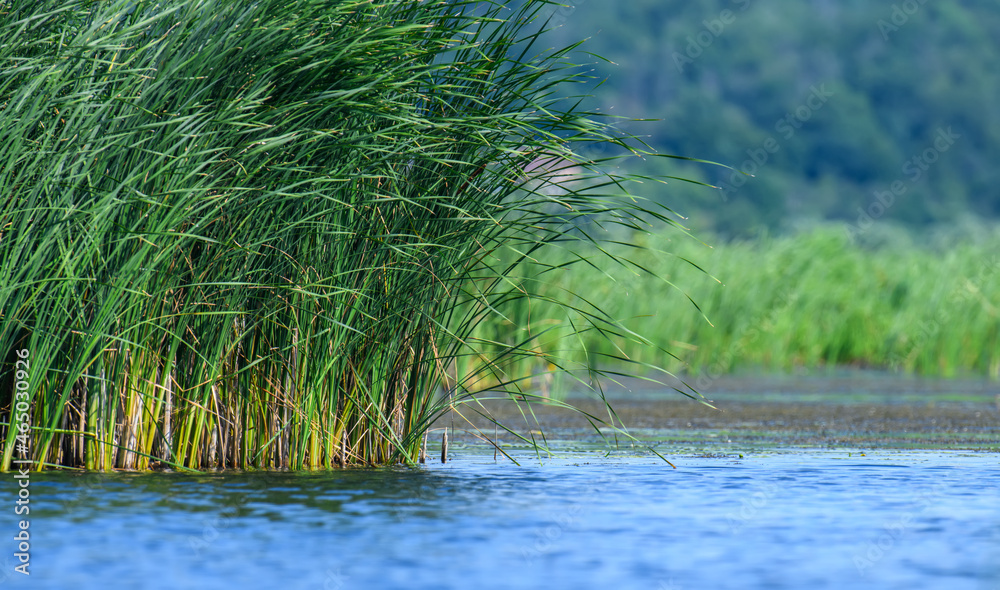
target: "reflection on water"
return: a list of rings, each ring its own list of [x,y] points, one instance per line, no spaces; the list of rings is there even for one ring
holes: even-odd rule
[[[120,475],[37,474],[32,476],[32,574],[29,581],[14,573],[8,557],[0,585],[46,588],[437,588],[639,588],[653,590],[693,588],[1000,588],[1000,454],[938,451],[800,451],[722,456],[672,456],[676,471],[654,457],[572,453],[540,463],[530,455],[520,455],[521,466],[492,460],[492,452],[461,450],[452,462],[413,469],[354,470],[304,474]],[[0,486],[0,497],[14,498],[16,484],[6,476]],[[4,530],[15,527],[11,509]]]

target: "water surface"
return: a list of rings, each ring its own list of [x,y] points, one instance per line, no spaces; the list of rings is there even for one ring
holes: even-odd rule
[[[413,468],[356,469],[308,473],[127,474],[33,473],[31,477],[31,577],[13,573],[16,484],[12,474],[0,477],[0,498],[8,498],[0,586],[47,588],[271,588],[356,589],[578,588],[672,590],[703,588],[932,588],[1000,590],[1000,457],[995,383],[972,387],[903,387],[887,396],[881,387],[839,387],[836,381],[817,388],[783,382],[754,388],[746,384],[710,392],[724,412],[708,411],[667,392],[623,391],[609,393],[634,432],[677,466],[676,470],[641,445],[610,450],[591,429],[562,414],[539,412],[544,426],[554,432],[553,455],[538,455],[517,444],[509,446],[516,465],[471,436],[453,433],[450,461]]]
[[[742,457],[675,456],[676,471],[657,458],[576,453],[539,462],[530,455],[519,456],[521,466],[467,450],[448,463],[413,469],[354,470],[308,474],[34,475],[32,586],[55,588],[99,588],[113,580],[117,588],[507,588],[511,587],[602,588],[1000,588],[1000,455],[993,453],[910,451],[857,452],[798,450]],[[1,583],[27,587],[19,574],[12,574]],[[14,488],[6,481],[2,493],[9,496]]]

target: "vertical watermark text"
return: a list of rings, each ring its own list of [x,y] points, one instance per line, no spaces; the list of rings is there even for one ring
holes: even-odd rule
[[[30,393],[29,386],[30,367],[29,350],[20,348],[16,353],[18,358],[15,362],[14,387],[14,398],[11,427],[16,429],[16,458],[13,462],[19,470],[14,476],[19,485],[14,511],[17,516],[27,517],[30,513],[30,424]],[[18,521],[17,534],[13,537],[18,551],[14,553],[18,563],[13,570],[19,573],[30,576],[30,519],[23,518]]]

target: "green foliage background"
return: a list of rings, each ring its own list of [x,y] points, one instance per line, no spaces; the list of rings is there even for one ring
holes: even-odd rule
[[[580,337],[582,346],[594,360],[613,354],[639,363],[662,366],[687,377],[694,389],[704,391],[715,377],[733,372],[785,372],[804,367],[833,369],[846,366],[928,375],[1000,377],[1000,232],[984,227],[925,232],[917,242],[906,229],[881,225],[853,241],[836,224],[824,224],[793,235],[763,236],[708,247],[693,240],[658,234],[635,237],[641,249],[630,258],[650,273],[604,265],[605,273],[585,272],[583,267],[567,269],[554,283],[570,292],[585,294],[591,304],[623,320],[625,326],[650,338],[653,347],[628,343],[618,350],[589,331]],[[553,313],[536,308],[536,318]],[[696,301],[704,317],[690,303]]]
[[[769,0],[631,0],[624,2],[582,0],[552,14],[550,37],[552,44],[587,36],[586,51],[606,57],[607,61],[579,52],[576,58],[594,78],[596,101],[608,113],[661,119],[639,130],[657,150],[713,160],[740,167],[770,136],[779,147],[741,188],[724,194],[676,185],[667,192],[652,187],[645,193],[665,198],[697,228],[713,229],[724,235],[746,235],[762,227],[782,228],[801,218],[857,223],[862,211],[868,213],[878,191],[887,191],[893,182],[901,181],[907,190],[880,218],[918,226],[970,216],[996,219],[1000,212],[1000,101],[1000,4],[989,0],[884,3],[859,0],[806,0],[798,3]],[[814,86],[833,95],[790,135],[779,123],[807,102]],[[939,129],[950,129],[961,137],[926,170],[911,161],[932,146]],[[731,171],[710,168],[684,171],[718,185],[731,182]],[[650,172],[677,171],[677,166],[661,161],[635,159],[630,169]]]

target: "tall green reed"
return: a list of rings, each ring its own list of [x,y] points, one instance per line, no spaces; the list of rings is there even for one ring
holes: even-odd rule
[[[528,1],[513,9],[496,2],[372,0],[162,0],[42,0],[6,9],[0,29],[0,315],[0,350],[6,354],[0,403],[8,417],[15,350],[30,349],[31,457],[39,467],[51,465],[105,469],[146,469],[158,463],[187,468],[308,468],[417,461],[421,440],[434,420],[485,386],[516,394],[524,365],[540,355],[535,333],[511,340],[482,333],[497,317],[521,331],[526,307],[537,297],[579,315],[568,333],[596,330],[611,340],[636,338],[609,314],[535,288],[555,266],[546,257],[575,243],[596,243],[609,226],[631,229],[672,222],[668,211],[626,196],[615,179],[571,148],[598,141],[636,148],[596,114],[557,94],[563,83],[581,77],[562,50],[544,50],[537,40],[547,1]],[[17,430],[5,427],[1,469],[10,469]],[[574,165],[572,183],[550,170],[557,161]]]

